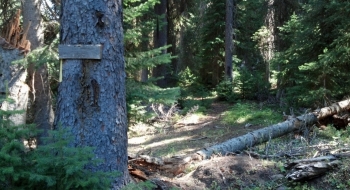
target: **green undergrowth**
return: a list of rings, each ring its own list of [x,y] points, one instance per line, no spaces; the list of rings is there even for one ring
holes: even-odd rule
[[[178,101],[179,105],[182,109],[181,108],[181,112],[183,115],[189,112],[193,111],[193,108],[196,107],[196,113],[205,113],[214,101],[216,99],[215,95],[203,86],[201,85],[195,85],[191,86],[185,86],[181,88],[181,96],[179,100]]]
[[[235,104],[234,104],[231,109],[223,114],[224,116],[222,121],[224,124],[233,126],[236,125],[242,125],[247,124],[268,126],[269,125],[276,124],[282,121],[282,115],[280,111],[266,106],[262,106],[256,103],[252,102],[239,102]]]
[[[70,189],[109,189],[112,180],[119,175],[117,172],[105,172],[101,171],[93,172],[87,168],[96,167],[101,161],[95,158],[92,147],[75,147],[69,146],[70,139],[74,137],[68,131],[60,130],[51,131],[45,140],[46,144],[35,147],[25,142],[33,142],[34,145],[37,132],[35,125],[15,125],[11,119],[12,115],[20,113],[19,111],[8,111],[0,110],[0,189],[35,189],[39,190],[43,189],[47,190]],[[11,100],[7,99],[0,99],[0,105],[5,102],[11,102]]]

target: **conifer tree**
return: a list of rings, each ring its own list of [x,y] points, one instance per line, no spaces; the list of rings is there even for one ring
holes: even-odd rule
[[[214,87],[219,83],[224,73],[224,64],[225,62],[224,53],[225,17],[225,1],[219,0],[209,0],[204,2],[208,5],[204,10],[204,15],[202,19],[202,26],[200,34],[201,37],[200,42],[201,40],[200,56],[202,65],[201,70],[201,79],[203,83],[209,86]]]
[[[349,29],[350,23],[348,19],[344,19],[344,15],[349,14],[349,10],[344,8],[350,5],[348,1],[332,1],[331,4],[328,0],[316,1],[312,0],[303,7],[303,14],[293,16],[281,29],[284,33],[284,39],[290,40],[290,46],[278,56],[275,62],[279,62],[283,64],[283,68],[280,74],[281,80],[283,87],[286,91],[289,102],[301,105],[308,105],[313,103],[316,106],[325,106],[330,103],[334,99],[340,99],[350,91],[345,88],[350,82],[347,76],[349,69],[349,63],[347,53],[349,39],[345,32]]]

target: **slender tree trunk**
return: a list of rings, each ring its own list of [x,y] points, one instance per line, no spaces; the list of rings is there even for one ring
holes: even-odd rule
[[[233,66],[232,62],[232,58],[233,52],[232,53],[233,47],[233,36],[232,38],[233,32],[232,24],[233,22],[233,0],[226,0],[226,13],[225,40],[225,73],[227,78],[232,82],[233,78],[232,73]]]
[[[142,38],[145,40],[142,40],[141,45],[142,51],[148,51],[150,46],[151,46],[149,38],[149,32],[147,29],[146,31],[142,31]],[[149,71],[148,68],[142,68],[140,72],[140,81],[143,82],[147,82],[148,80]],[[142,19],[140,23],[138,24],[140,24],[146,21],[147,20],[149,20],[149,17],[145,15]]]
[[[93,171],[118,171],[121,175],[116,178],[112,185],[112,189],[119,189],[129,181],[129,177],[127,165],[127,122],[125,82],[126,75],[125,72],[123,42],[122,13],[122,4],[121,0],[96,0],[87,2],[86,0],[64,0],[61,5],[62,7],[60,44],[89,44],[93,45],[102,44],[102,60],[63,60],[63,78],[58,91],[56,116],[54,126],[68,129],[75,137],[72,146],[90,146],[95,147],[94,153],[96,158],[102,160],[102,163],[97,166],[87,166]]]
[[[154,48],[159,48],[164,46],[167,45],[167,0],[161,0],[160,3],[155,5],[155,12],[157,16],[156,24],[156,28],[154,32]],[[163,77],[163,78],[157,81],[157,85],[161,87],[166,87],[167,85],[166,77],[167,73],[167,66],[163,64],[156,66],[153,70],[153,77]],[[166,52],[168,51],[164,50],[162,52],[163,54],[168,53]]]
[[[38,137],[38,144],[42,144],[41,138],[47,136],[49,130],[51,130],[54,117],[52,106],[52,100],[50,92],[51,92],[49,83],[47,66],[45,64],[38,66],[40,67],[35,68],[36,63],[29,63],[27,83],[31,89],[29,95],[29,107],[27,111],[27,122],[36,124],[38,129],[42,130]],[[31,43],[31,49],[33,50],[43,45],[43,24],[41,19],[40,8],[40,0],[23,0],[23,23],[25,27],[30,26],[28,31],[27,38]]]
[[[265,23],[269,32],[267,39],[267,45],[266,49],[263,50],[265,55],[264,56],[266,66],[264,67],[266,68],[265,73],[265,77],[267,82],[270,82],[270,63],[274,55],[275,49],[275,39],[276,33],[275,35],[276,30],[276,26],[275,11],[274,3],[275,5],[275,0],[268,0],[268,7],[267,14],[265,19]]]

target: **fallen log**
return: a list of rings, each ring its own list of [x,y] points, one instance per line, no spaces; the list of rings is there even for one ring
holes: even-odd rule
[[[349,110],[350,108],[350,99],[348,99],[332,104],[331,106],[325,107],[321,109],[317,110],[314,111],[314,114],[318,116],[316,117],[319,119],[327,118],[325,117],[331,116],[338,113],[342,111]]]
[[[208,159],[213,154],[219,154],[224,155],[245,149],[253,146],[260,143],[268,141],[270,139],[282,136],[288,133],[296,130],[303,126],[308,126],[312,125],[317,121],[317,117],[314,114],[310,113],[294,118],[292,118],[283,122],[264,128],[254,131],[242,136],[235,138],[229,140],[220,144],[215,145],[211,147],[203,149],[197,152],[195,152],[203,158],[201,159]]]
[[[225,155],[229,153],[233,153],[237,151],[240,151],[253,146],[260,143],[268,141],[270,139],[282,136],[286,134],[297,130],[304,126],[305,127],[311,126],[317,123],[319,119],[322,119],[326,117],[331,116],[337,113],[350,109],[350,99],[342,101],[331,105],[331,106],[320,109],[315,111],[311,113],[304,114],[300,116],[296,117],[292,117],[285,121],[271,126],[254,131],[242,136],[231,139],[227,141],[201,150],[196,152],[197,155],[199,155],[199,159],[206,159],[210,158],[212,154],[218,154]]]

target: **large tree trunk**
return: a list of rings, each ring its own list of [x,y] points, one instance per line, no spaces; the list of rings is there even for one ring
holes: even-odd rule
[[[154,32],[154,48],[159,48],[164,46],[167,45],[167,0],[161,0],[160,3],[155,5],[155,13],[157,16],[156,24],[156,28]],[[153,70],[153,77],[162,77],[164,78],[157,80],[157,85],[161,87],[166,87],[167,85],[166,74],[167,76],[167,66],[163,64],[159,65],[157,65]],[[162,53],[165,54],[168,52],[166,50],[162,50]]]
[[[233,32],[232,24],[233,22],[233,0],[226,0],[226,9],[225,36],[225,73],[227,78],[232,82],[233,78],[232,73],[232,58],[233,52],[232,54],[233,46],[233,36],[232,38]]]
[[[220,144],[215,145],[211,147],[198,151],[197,154],[201,156],[201,159],[205,159],[210,158],[211,155],[215,153],[219,153],[223,155],[234,152],[243,150],[248,147],[251,147],[257,144],[268,141],[270,139],[274,138],[279,137],[288,133],[296,130],[303,126],[310,126],[317,123],[321,119],[328,117],[346,110],[350,110],[350,99],[349,99],[339,102],[327,107],[317,110],[312,113],[305,114],[298,117],[294,117],[280,123],[264,128],[254,131],[242,136],[235,138],[229,140]]]
[[[87,2],[86,0],[63,0],[61,6],[62,6],[61,25],[61,44],[103,44],[102,60],[79,60],[75,59],[67,60],[63,60],[63,78],[59,88],[55,121],[53,126],[65,128],[72,132],[75,138],[71,144],[74,146],[90,146],[95,147],[95,157],[103,161],[97,166],[87,166],[93,171],[118,171],[121,175],[116,178],[112,185],[114,189],[118,189],[129,181],[129,177],[127,165],[127,119],[125,94],[125,76],[123,42],[122,15],[122,5],[121,0],[96,0]]]
[[[29,93],[29,106],[27,112],[27,122],[36,124],[37,128],[41,130],[38,136],[38,144],[43,144],[42,138],[47,136],[49,130],[51,130],[54,117],[52,106],[51,92],[49,83],[47,66],[45,64],[41,65],[37,68],[35,68],[36,63],[29,63],[28,70],[28,74],[27,83],[31,89]],[[23,0],[23,23],[26,29],[29,25],[29,27],[27,35],[27,39],[31,42],[31,49],[33,50],[43,45],[43,24],[41,19],[40,8],[40,0]]]

